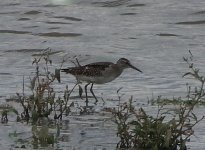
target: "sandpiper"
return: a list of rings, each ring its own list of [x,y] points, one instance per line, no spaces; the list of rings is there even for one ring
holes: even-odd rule
[[[98,101],[92,89],[93,88],[93,84],[102,84],[113,81],[115,79],[119,76],[120,76],[124,69],[129,68],[135,69],[136,70],[142,73],[142,71],[131,64],[129,60],[125,58],[120,58],[115,64],[111,62],[97,62],[88,64],[83,66],[79,65],[76,67],[71,67],[63,69],[60,71],[71,74],[76,77],[78,83],[81,82],[87,82],[87,84],[85,86],[86,99],[86,103],[88,103],[87,91],[87,87],[90,83],[91,85],[90,92],[91,92],[97,103],[97,101]]]

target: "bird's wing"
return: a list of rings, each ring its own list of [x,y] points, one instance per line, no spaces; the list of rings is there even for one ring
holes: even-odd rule
[[[80,67],[71,67],[63,69],[60,70],[63,72],[68,73],[74,75],[78,75],[83,73],[84,67],[84,66]]]
[[[109,66],[113,64],[112,62],[98,62],[94,63],[91,63],[84,66],[87,66],[89,68],[95,68],[100,70],[104,70],[109,67]]]
[[[93,63],[85,65],[86,66],[74,67],[63,69],[61,69],[63,73],[64,72],[69,73],[75,76],[78,75],[93,76],[101,76],[102,74],[101,70],[102,71],[104,70],[108,67],[114,63],[108,62],[96,62],[98,63]]]

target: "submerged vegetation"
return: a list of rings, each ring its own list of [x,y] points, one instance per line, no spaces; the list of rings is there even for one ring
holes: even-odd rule
[[[196,106],[205,103],[205,93],[204,89],[205,77],[199,73],[199,69],[194,66],[192,53],[190,51],[190,57],[184,58],[184,61],[188,64],[189,72],[185,73],[182,77],[191,77],[199,83],[197,87],[192,87],[187,84],[187,94],[184,98],[180,97],[171,99],[159,96],[157,99],[151,99],[151,105],[157,105],[158,110],[157,110],[155,115],[149,113],[143,108],[136,108],[136,107],[131,98],[129,102],[121,103],[121,98],[119,95],[119,106],[116,108],[109,108],[107,111],[112,113],[112,119],[117,127],[117,135],[119,138],[116,148],[131,148],[141,150],[186,150],[187,148],[186,144],[194,133],[193,127],[199,123],[204,117],[198,117],[194,111]],[[32,142],[33,148],[53,146],[58,140],[60,136],[60,128],[57,122],[61,122],[63,118],[71,114],[71,107],[75,107],[73,102],[70,100],[70,96],[76,86],[70,89],[66,86],[62,95],[57,95],[57,94],[54,88],[55,83],[60,82],[60,72],[58,68],[52,72],[52,60],[50,59],[50,55],[54,54],[50,49],[46,49],[39,54],[34,56],[35,57],[32,63],[36,71],[29,77],[30,86],[29,84],[30,94],[25,93],[25,77],[23,77],[23,93],[17,93],[15,97],[16,101],[20,104],[22,109],[18,110],[8,105],[0,107],[2,108],[1,117],[1,123],[8,123],[8,114],[12,112],[17,116],[15,121],[23,123],[25,122],[32,125]],[[82,106],[77,106],[77,108],[80,112],[79,115],[80,115],[90,110]],[[55,125],[55,133],[49,131],[51,123]],[[18,134],[14,133],[9,136],[15,136]],[[21,147],[25,148],[24,143]],[[120,90],[117,90],[118,95]]]

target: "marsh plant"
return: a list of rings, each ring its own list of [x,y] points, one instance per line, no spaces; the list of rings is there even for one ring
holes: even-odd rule
[[[23,92],[21,93],[17,93],[17,100],[21,105],[23,109],[22,113],[17,113],[18,115],[19,120],[23,121],[24,120],[28,122],[31,122],[35,124],[39,119],[52,117],[54,119],[62,119],[63,114],[68,115],[69,113],[69,107],[68,103],[71,92],[72,93],[73,89],[69,90],[68,87],[65,88],[64,93],[62,97],[58,96],[57,98],[54,88],[54,82],[60,81],[60,72],[57,68],[54,72],[50,71],[52,67],[52,61],[49,56],[53,54],[49,48],[40,53],[39,55],[35,55],[35,57],[32,63],[35,69],[34,73],[29,77],[30,79],[30,86],[29,86],[31,95],[25,94],[25,82],[23,78]]]
[[[194,133],[193,127],[200,121],[205,117],[198,118],[191,108],[185,105],[181,105],[174,109],[163,108],[165,107],[161,105],[158,109],[157,116],[155,117],[148,114],[146,112],[143,108],[137,109],[133,107],[132,100],[128,103],[124,103],[120,105],[118,109],[113,109],[112,112],[113,116],[113,120],[117,125],[117,135],[120,139],[117,145],[117,148],[136,148],[140,150],[175,150],[179,149],[182,150],[186,150],[186,142],[188,142],[191,135],[195,134]]]
[[[158,111],[156,112],[157,116],[150,115],[142,108],[136,109],[133,104],[131,99],[126,103],[120,104],[117,109],[112,109],[111,111],[113,115],[113,120],[117,125],[117,135],[120,139],[117,145],[117,148],[132,148],[140,150],[186,150],[187,148],[186,144],[194,133],[193,127],[201,121],[205,116],[199,117],[194,112],[196,105],[200,104],[205,101],[205,96],[204,87],[205,77],[200,74],[198,69],[192,64],[193,56],[190,51],[190,57],[183,59],[188,64],[190,71],[184,74],[183,77],[190,76],[195,80],[200,83],[198,87],[192,87],[187,85],[187,94],[185,99],[180,98],[167,99],[169,98],[163,98],[160,96],[155,100],[153,100],[153,103],[158,104]],[[166,107],[168,103],[169,107]],[[170,104],[173,106],[170,108]]]

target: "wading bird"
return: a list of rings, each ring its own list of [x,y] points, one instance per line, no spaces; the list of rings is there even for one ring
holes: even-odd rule
[[[97,101],[98,101],[93,91],[93,84],[102,84],[110,82],[117,78],[119,76],[120,76],[124,69],[129,68],[135,69],[136,70],[142,73],[142,71],[131,64],[129,60],[125,58],[120,58],[116,63],[108,62],[96,62],[88,64],[83,66],[79,65],[76,67],[71,67],[63,69],[60,71],[71,74],[76,77],[78,83],[81,82],[87,82],[86,86],[85,84],[86,103],[86,104],[88,103],[87,90],[87,86],[91,84],[90,92],[91,92],[97,103]]]

